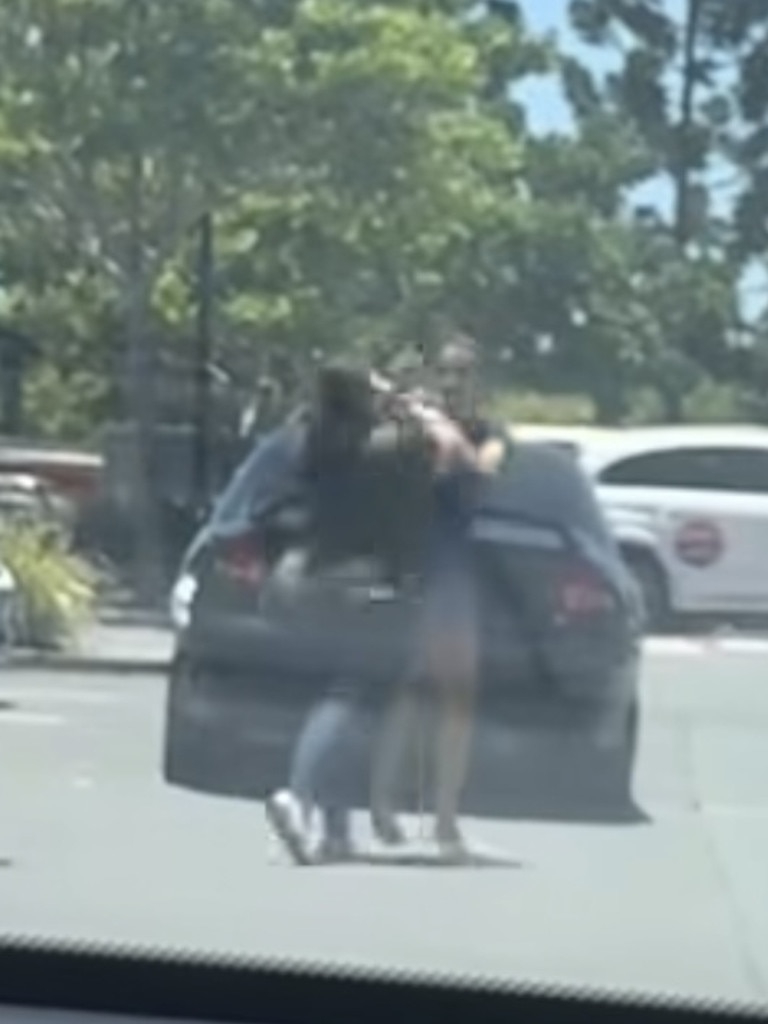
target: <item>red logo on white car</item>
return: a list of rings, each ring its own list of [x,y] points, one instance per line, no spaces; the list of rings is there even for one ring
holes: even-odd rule
[[[681,526],[675,538],[675,550],[678,558],[687,565],[697,568],[706,568],[716,563],[722,556],[725,546],[723,534],[718,524],[710,520],[702,519],[695,519],[688,521]]]

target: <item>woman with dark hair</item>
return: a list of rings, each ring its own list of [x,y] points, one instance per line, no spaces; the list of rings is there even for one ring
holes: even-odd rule
[[[308,416],[303,463],[304,491],[309,512],[308,544],[303,559],[298,588],[310,588],[327,573],[339,575],[355,560],[373,562],[379,583],[402,589],[418,570],[433,511],[432,485],[436,446],[418,417],[395,407],[368,372],[341,364],[326,367],[319,373]],[[294,752],[289,786],[269,798],[266,808],[270,822],[297,862],[310,863],[317,859],[339,859],[352,855],[348,811],[338,796],[346,780],[338,778],[340,748],[358,726],[360,671],[353,658],[349,664],[339,663],[338,672],[323,700],[310,713]],[[319,805],[322,819],[322,836],[319,849],[312,849],[309,832],[310,810]],[[340,644],[339,659],[348,645]]]

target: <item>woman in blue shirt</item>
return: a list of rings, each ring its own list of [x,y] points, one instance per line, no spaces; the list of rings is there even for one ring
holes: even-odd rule
[[[434,483],[435,508],[432,540],[428,554],[422,619],[416,631],[416,647],[413,665],[391,708],[383,730],[372,773],[371,808],[373,826],[380,839],[393,846],[406,840],[393,811],[395,783],[419,718],[419,688],[425,686],[436,705],[437,726],[434,756],[435,800],[435,839],[444,857],[461,860],[467,853],[458,822],[459,803],[467,771],[472,737],[473,709],[479,669],[478,601],[469,530],[474,487],[483,476],[497,472],[507,448],[505,437],[478,413],[478,355],[473,341],[459,336],[441,349],[436,366],[445,415],[431,430],[440,441],[441,460]]]

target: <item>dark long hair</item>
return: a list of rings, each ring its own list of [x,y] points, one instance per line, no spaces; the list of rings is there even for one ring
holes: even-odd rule
[[[373,397],[369,375],[363,368],[343,363],[334,363],[323,367],[318,373],[313,404],[310,410],[306,452],[306,467],[310,473],[340,460],[354,457],[363,447],[375,422]]]

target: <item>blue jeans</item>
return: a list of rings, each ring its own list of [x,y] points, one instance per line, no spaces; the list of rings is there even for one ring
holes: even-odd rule
[[[319,806],[323,819],[324,837],[345,842],[350,839],[350,809],[338,795],[344,788],[343,748],[353,735],[358,722],[358,711],[350,700],[330,695],[311,710],[298,739],[293,755],[290,778],[290,789],[304,804]]]

